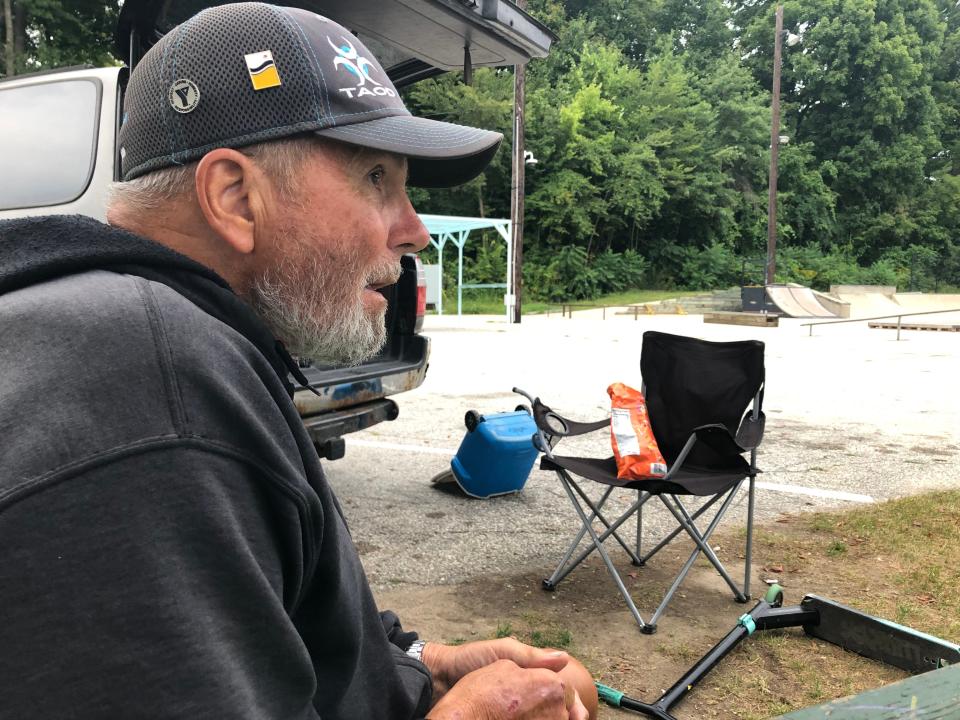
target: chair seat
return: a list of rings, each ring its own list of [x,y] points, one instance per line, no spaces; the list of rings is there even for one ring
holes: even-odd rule
[[[615,457],[603,459],[554,456],[552,459],[542,455],[540,466],[544,470],[554,470],[563,469],[599,483],[646,491],[652,494],[666,494],[708,496],[724,492],[751,474],[749,464],[741,457],[742,466],[721,470],[705,470],[685,465],[668,481],[656,479],[632,480],[618,479]]]

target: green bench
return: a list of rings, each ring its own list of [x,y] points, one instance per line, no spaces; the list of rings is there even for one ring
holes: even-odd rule
[[[869,690],[857,695],[804,709],[780,716],[780,720],[893,720],[960,720],[960,665],[955,665],[917,675],[883,687]]]

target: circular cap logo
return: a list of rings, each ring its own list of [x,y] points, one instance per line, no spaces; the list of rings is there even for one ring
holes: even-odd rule
[[[188,113],[192,111],[197,107],[200,96],[200,92],[196,84],[192,81],[188,79],[181,79],[174,82],[171,86],[168,95],[169,101],[174,110],[180,113]]]

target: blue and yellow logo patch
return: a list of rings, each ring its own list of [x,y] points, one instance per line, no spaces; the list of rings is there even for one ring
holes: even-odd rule
[[[245,61],[253,87],[257,91],[279,86],[281,82],[277,68],[271,51],[268,50],[245,55]]]

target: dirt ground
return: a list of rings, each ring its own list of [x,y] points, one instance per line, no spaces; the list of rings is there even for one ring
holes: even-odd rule
[[[378,591],[380,606],[393,608],[425,637],[453,643],[510,635],[535,644],[564,647],[582,660],[597,680],[651,703],[733,626],[755,602],[737,604],[718,575],[700,560],[661,619],[655,635],[641,635],[598,557],[590,559],[563,581],[555,592],[542,591],[539,581],[550,571],[481,578],[454,585],[427,587],[400,585]],[[904,672],[845,652],[827,643],[806,637],[800,629],[759,633],[742,644],[672,711],[680,720],[698,718],[765,718],[852,694],[906,677]],[[882,551],[853,537],[841,553],[835,531],[811,529],[810,516],[782,515],[774,522],[758,527],[756,536],[753,597],[763,596],[767,588],[762,579],[778,579],[785,589],[785,605],[797,604],[810,592],[923,630],[929,619],[912,614],[914,608],[935,604],[937,599],[921,592],[906,598],[893,578],[906,570],[898,559],[873,554]],[[646,568],[632,568],[621,551],[612,554],[642,613],[648,616],[682,562],[680,551],[690,546],[682,544],[661,553]],[[741,537],[731,533],[715,535],[714,547],[742,547]],[[599,717],[611,720],[635,715],[603,706]],[[952,630],[960,632],[959,617]]]

